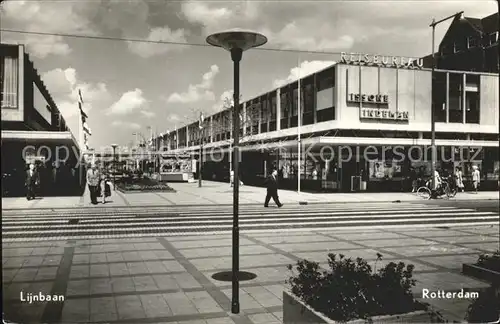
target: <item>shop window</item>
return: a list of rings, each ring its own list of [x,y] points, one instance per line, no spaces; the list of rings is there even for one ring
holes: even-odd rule
[[[435,72],[434,77],[432,89],[433,104],[434,110],[435,122],[446,122],[446,73],[442,72]]]
[[[275,92],[272,96],[271,100],[270,115],[270,121],[274,121],[276,120],[277,110],[277,103],[276,94]]]
[[[466,123],[479,123],[479,115],[480,109],[479,102],[479,92],[466,91]]]
[[[450,73],[449,76],[449,123],[463,123],[463,106],[462,108],[463,100],[463,74],[454,73]]]
[[[325,109],[317,111],[317,122],[322,122],[332,120],[336,119],[335,118],[335,111],[333,107],[331,108]]]
[[[325,89],[332,88],[334,85],[334,68],[332,67],[326,70],[321,72],[317,74],[316,80],[317,90],[320,91]]]
[[[304,102],[303,109],[302,109],[304,114],[311,112],[313,112],[314,108],[314,90],[312,82],[304,85],[303,98]]]

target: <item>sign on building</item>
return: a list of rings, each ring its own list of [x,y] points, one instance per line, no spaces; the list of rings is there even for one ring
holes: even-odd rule
[[[390,67],[403,68],[407,68],[414,69],[423,68],[423,59],[419,58],[414,59],[414,58],[395,56],[388,56],[367,54],[357,53],[351,53],[341,52],[341,63],[349,64],[366,65],[372,65]]]

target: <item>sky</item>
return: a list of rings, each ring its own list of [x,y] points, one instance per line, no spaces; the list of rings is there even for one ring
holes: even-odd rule
[[[206,44],[205,38],[212,33],[238,28],[263,33],[269,40],[262,48],[315,51],[328,53],[308,53],[269,51],[251,49],[243,54],[240,83],[242,100],[251,99],[280,85],[324,68],[338,61],[340,56],[332,53],[348,52],[378,54],[416,58],[431,54],[431,29],[429,25],[434,17],[438,20],[463,10],[466,17],[481,18],[497,12],[497,2],[484,0],[470,1],[411,1],[405,0],[383,1],[255,1],[227,1],[65,0],[5,0],[0,5],[0,28],[51,33],[97,36],[199,44]],[[140,133],[148,139],[150,132],[149,127],[158,134],[173,130],[198,119],[200,112],[207,116],[222,109],[224,99],[232,96],[233,70],[230,54],[223,49],[206,46],[173,45],[40,35],[30,35],[1,31],[1,42],[25,44],[30,57],[75,136],[78,132],[77,92],[80,88],[92,135],[88,143],[97,150],[113,143],[123,146],[133,145],[135,141],[134,133]],[[436,47],[450,24],[451,20],[437,26]]]

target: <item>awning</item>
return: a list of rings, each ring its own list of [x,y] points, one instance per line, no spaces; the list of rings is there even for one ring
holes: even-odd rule
[[[64,132],[42,131],[18,131],[2,130],[1,133],[2,138],[2,142],[10,141],[17,142],[25,142],[31,144],[52,144],[69,145],[73,145],[79,148],[78,144],[71,132]]]

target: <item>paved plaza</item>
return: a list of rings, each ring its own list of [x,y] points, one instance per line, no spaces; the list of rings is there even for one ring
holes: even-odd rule
[[[349,257],[362,257],[374,263],[377,251],[383,255],[384,262],[401,261],[414,264],[417,283],[413,293],[420,298],[422,289],[456,291],[462,288],[477,292],[488,284],[460,274],[462,263],[475,261],[479,253],[496,250],[499,246],[499,226],[479,226],[475,227],[429,228],[422,229],[409,227],[386,230],[341,230],[242,234],[240,240],[241,270],[253,272],[258,276],[250,281],[241,282],[241,315],[230,314],[231,283],[217,281],[211,278],[214,273],[231,269],[231,235],[207,235],[95,240],[51,241],[18,243],[4,243],[2,249],[4,311],[8,318],[18,323],[60,322],[65,323],[234,323],[280,323],[282,318],[282,291],[286,289],[285,280],[289,274],[285,266],[303,258],[326,264],[327,253],[342,253]],[[462,321],[469,300],[427,300],[444,314],[448,319]],[[66,299],[64,303],[55,302],[26,304],[20,302],[20,291],[47,294],[63,294]]]
[[[197,183],[168,183],[177,192],[139,193],[122,193],[118,191],[113,191],[107,206],[117,206],[121,207],[134,206],[153,206],[208,205],[231,204],[233,191],[228,183],[209,181],[203,181],[203,185],[200,189]],[[285,190],[279,190],[280,200],[285,204],[296,204],[300,202],[315,203],[351,203],[404,201],[410,202],[417,201],[424,202],[422,198],[411,192],[377,193],[310,193]],[[16,198],[2,198],[2,209],[48,208],[93,207],[90,203],[90,196],[87,190],[83,196],[63,197],[42,197],[29,201],[22,197]],[[266,193],[266,188],[247,186],[241,186],[240,191],[240,204],[263,204]],[[472,192],[458,193],[453,199],[458,201],[465,200],[476,200],[480,199],[499,200],[499,191],[484,191],[476,194]]]

